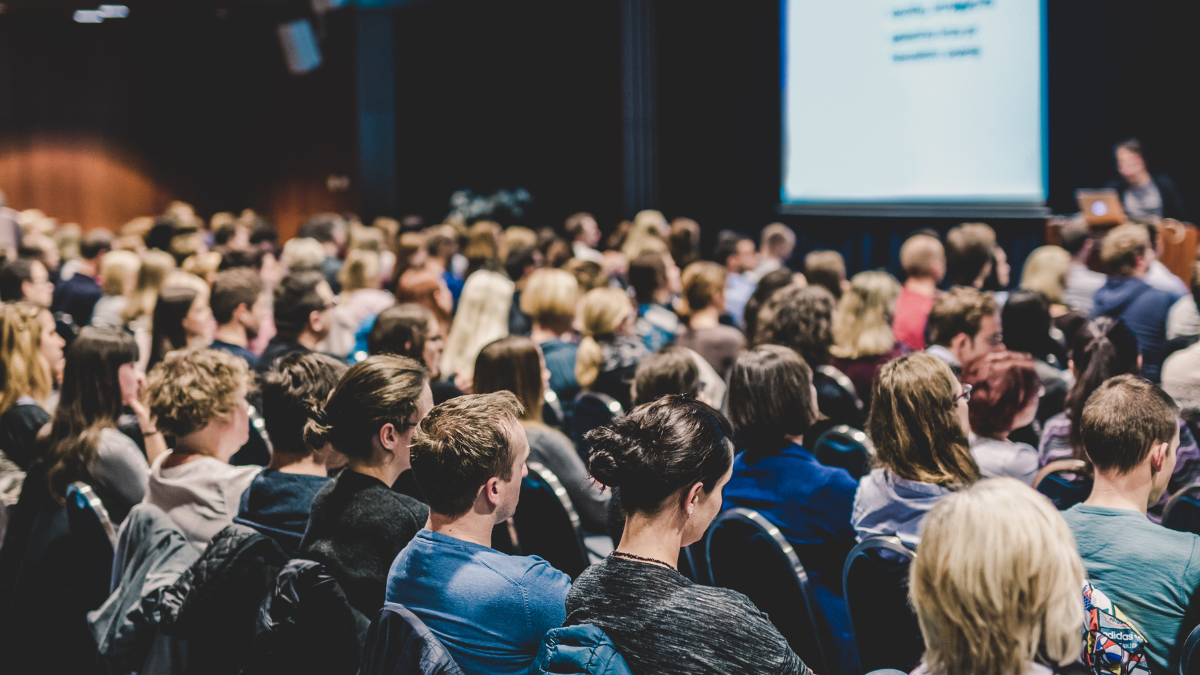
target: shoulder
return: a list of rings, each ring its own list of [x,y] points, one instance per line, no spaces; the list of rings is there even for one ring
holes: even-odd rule
[[[407,516],[412,522],[417,524],[417,529],[422,528],[429,514],[427,505],[410,496],[399,493],[385,487],[381,487],[377,491],[386,496],[382,501],[390,505],[398,513]]]
[[[108,427],[101,430],[98,448],[98,452],[105,453],[132,451],[141,454],[140,448],[137,445],[130,437],[115,428]]]
[[[535,588],[535,594],[545,594],[551,596],[555,601],[560,602],[564,599],[571,586],[571,579],[567,574],[555,568],[547,561],[537,556],[509,556],[510,560],[519,570],[523,569],[519,576],[522,584],[526,586],[531,586]]]

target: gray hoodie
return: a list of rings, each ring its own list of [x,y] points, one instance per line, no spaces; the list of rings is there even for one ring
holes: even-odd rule
[[[896,476],[886,469],[876,468],[862,478],[855,496],[851,520],[860,542],[871,536],[884,535],[897,536],[904,545],[914,549],[920,541],[920,525],[925,514],[943,497],[951,493],[950,489],[937,485],[904,479]]]

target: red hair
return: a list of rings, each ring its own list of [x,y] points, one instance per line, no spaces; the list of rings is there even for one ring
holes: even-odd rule
[[[982,436],[991,436],[1013,432],[1017,416],[1038,396],[1041,383],[1030,354],[1002,351],[987,354],[967,364],[963,371],[962,382],[973,386],[968,406],[970,427],[973,432]]]

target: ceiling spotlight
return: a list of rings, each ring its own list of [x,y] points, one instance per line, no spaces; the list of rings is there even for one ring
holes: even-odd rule
[[[98,11],[105,19],[122,18],[126,18],[129,14],[129,8],[124,5],[116,5],[107,4],[103,5],[100,5]]]
[[[95,24],[103,23],[105,17],[100,10],[77,10],[74,14],[74,21],[78,23]]]

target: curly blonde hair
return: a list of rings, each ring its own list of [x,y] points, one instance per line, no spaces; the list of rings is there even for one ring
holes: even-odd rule
[[[900,285],[889,273],[881,271],[860,272],[852,278],[850,288],[840,299],[833,321],[834,344],[829,350],[833,356],[848,359],[855,359],[883,354],[893,347],[895,340],[892,328],[894,306],[900,291]]]
[[[205,427],[211,420],[231,414],[236,406],[239,391],[252,389],[253,383],[246,361],[222,351],[206,349],[186,349],[169,352],[151,371],[148,378],[149,404],[150,411],[161,430],[176,437],[186,436]]]

